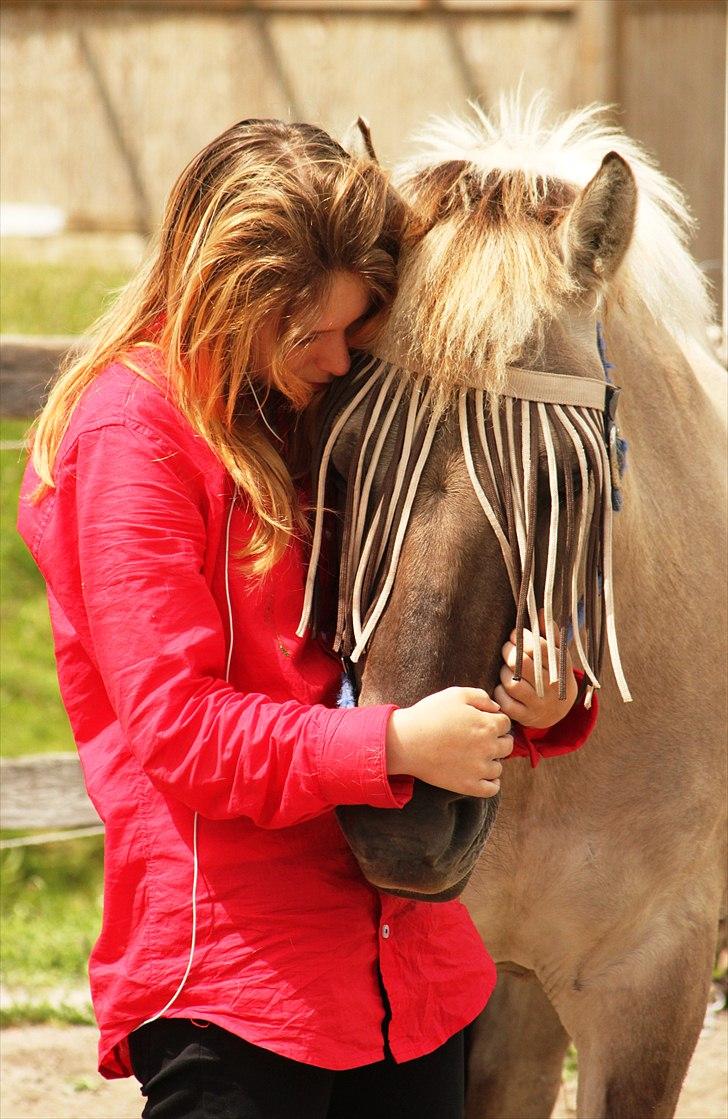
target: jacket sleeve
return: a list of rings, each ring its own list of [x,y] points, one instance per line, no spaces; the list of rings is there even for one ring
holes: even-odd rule
[[[585,709],[583,701],[583,673],[575,668],[574,673],[579,684],[578,698],[569,712],[560,722],[547,729],[524,727],[517,723],[513,724],[514,747],[511,757],[529,757],[533,768],[543,759],[573,752],[585,743],[595,726],[598,713],[598,702],[596,692],[593,696],[591,707]]]
[[[237,692],[226,680],[226,627],[203,573],[207,536],[199,468],[178,450],[158,441],[154,432],[120,423],[80,435],[70,467],[58,481],[59,515],[75,518],[86,641],[128,744],[153,784],[205,816],[218,819],[247,816],[260,826],[275,828],[296,824],[340,804],[366,804],[376,807],[400,807],[411,797],[412,779],[389,779],[386,770],[385,738],[391,705],[348,711]]]

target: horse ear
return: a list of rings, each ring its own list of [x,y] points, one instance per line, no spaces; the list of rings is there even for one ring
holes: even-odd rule
[[[347,129],[341,141],[342,147],[351,155],[357,158],[374,162],[378,164],[379,160],[373,145],[370,128],[365,118],[359,116]]]
[[[564,226],[564,248],[567,266],[583,288],[590,289],[611,279],[617,270],[628,248],[634,228],[637,197],[636,183],[630,167],[618,153],[610,152],[604,158],[599,170],[577,198]]]

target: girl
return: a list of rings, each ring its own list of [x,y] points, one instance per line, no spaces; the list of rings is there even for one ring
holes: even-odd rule
[[[355,162],[323,132],[307,125],[251,120],[231,127],[189,163],[170,195],[157,245],[58,381],[39,420],[21,501],[20,530],[46,579],[61,690],[81,756],[88,791],[105,825],[105,920],[89,968],[100,1033],[99,1069],[107,1078],[136,1074],[147,1099],[144,1116],[322,1119],[326,1116],[460,1116],[463,1103],[463,1028],[482,1010],[494,983],[493,966],[462,904],[397,901],[398,928],[385,979],[380,970],[379,893],[364,880],[335,822],[334,806],[357,802],[395,811],[410,799],[413,776],[459,793],[487,797],[498,791],[503,758],[513,750],[508,708],[540,732],[516,734],[517,752],[560,753],[583,742],[594,717],[575,704],[576,682],[563,703],[549,686],[542,701],[527,681],[500,685],[497,704],[478,689],[448,689],[409,708],[334,709],[341,667],[313,635],[294,636],[302,602],[307,527],[303,499],[292,479],[288,441],[293,419],[333,378],[347,374],[351,341],[365,342],[395,297],[398,249],[406,232],[406,212],[378,167]]]

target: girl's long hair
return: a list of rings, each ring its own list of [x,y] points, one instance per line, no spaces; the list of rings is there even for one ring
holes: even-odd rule
[[[119,360],[146,377],[140,346],[158,345],[175,404],[221,460],[255,513],[256,527],[243,553],[249,571],[263,574],[281,557],[292,533],[306,528],[291,476],[263,420],[260,399],[272,387],[297,410],[310,400],[310,387],[286,372],[286,357],[301,343],[320,314],[335,272],[346,271],[361,279],[370,297],[366,326],[374,332],[395,297],[398,253],[407,227],[407,210],[378,166],[353,159],[320,128],[271,120],[246,120],[231,127],[199,153],[183,171],[169,195],[160,231],[138,271],[62,368],[35,428],[32,460],[40,481],[38,499],[52,487],[54,462],[69,420],[85,388],[111,361]],[[260,346],[261,333],[275,340],[269,353]]]

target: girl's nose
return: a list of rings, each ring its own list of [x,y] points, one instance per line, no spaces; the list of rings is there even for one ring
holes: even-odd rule
[[[318,354],[318,365],[322,371],[333,376],[342,376],[348,372],[351,360],[346,338],[343,332],[340,334],[327,336],[325,344]]]

